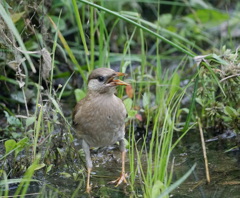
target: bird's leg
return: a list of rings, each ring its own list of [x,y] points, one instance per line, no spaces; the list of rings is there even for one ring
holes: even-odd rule
[[[127,178],[127,174],[125,172],[125,162],[126,152],[124,139],[123,139],[121,140],[120,141],[120,148],[121,152],[122,164],[122,169],[121,174],[119,178],[113,181],[109,182],[110,183],[116,183],[116,186],[120,185],[122,182],[127,183],[126,176]]]
[[[90,155],[90,149],[88,144],[83,140],[82,141],[82,147],[84,151],[85,155],[87,170],[87,177],[86,192],[89,193],[90,193],[91,189],[90,182],[90,175],[92,168],[92,163]]]
[[[90,193],[91,189],[90,182],[90,175],[92,168],[87,168],[87,178],[86,191],[88,193]]]
[[[122,154],[122,169],[120,177],[116,180],[117,184],[115,185],[117,186],[122,183],[122,182],[127,183],[126,176],[127,178],[127,174],[125,172],[125,161],[126,151],[122,151],[121,156]]]

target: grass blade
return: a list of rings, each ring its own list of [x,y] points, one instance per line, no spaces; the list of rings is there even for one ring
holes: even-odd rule
[[[196,56],[193,53],[186,50],[181,47],[173,42],[160,35],[153,31],[138,23],[116,12],[112,11],[108,9],[86,0],[77,0],[83,3],[87,4],[96,8],[102,10],[119,18],[134,25],[139,28],[162,40],[172,46],[176,48],[182,52],[192,57]]]
[[[3,6],[2,5],[1,3],[0,6],[0,15],[3,19],[8,27],[13,33],[18,42],[19,46],[20,44],[21,50],[22,52],[23,50],[23,53],[27,60],[31,68],[33,73],[36,73],[36,70],[30,57],[28,53],[24,53],[24,51],[26,52],[27,50],[18,31],[11,18],[7,13]]]
[[[190,170],[183,176],[168,188],[160,195],[156,198],[162,198],[167,195],[175,189],[189,177],[189,176],[194,170],[196,166],[196,164],[194,164]]]

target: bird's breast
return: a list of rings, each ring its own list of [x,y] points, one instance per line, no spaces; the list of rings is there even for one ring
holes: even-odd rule
[[[80,137],[84,139],[90,146],[96,147],[100,147],[109,145],[113,144],[118,141],[124,137],[125,130],[125,126],[124,122],[126,114],[126,110],[121,100],[115,96],[110,98],[104,97],[96,98],[92,101],[88,103],[90,105],[84,105],[82,108],[79,116],[78,125],[79,130],[78,130]]]

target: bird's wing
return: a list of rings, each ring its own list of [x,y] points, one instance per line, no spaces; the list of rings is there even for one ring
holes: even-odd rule
[[[77,117],[76,118],[78,112],[81,111],[84,101],[84,99],[83,99],[79,101],[76,105],[73,111],[72,115],[73,127],[76,127],[78,125],[76,124],[80,124],[76,121],[78,120]]]
[[[122,113],[124,120],[127,116],[127,111],[125,106],[123,102],[120,98],[117,97],[118,101],[119,104],[117,105],[122,106]]]

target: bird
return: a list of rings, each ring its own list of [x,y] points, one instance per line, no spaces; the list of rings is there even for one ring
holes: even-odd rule
[[[115,70],[108,68],[97,68],[92,71],[88,78],[87,92],[86,96],[77,103],[73,111],[73,127],[76,131],[77,137],[80,141],[85,155],[87,171],[86,192],[90,193],[91,189],[90,182],[90,175],[93,167],[90,152],[90,147],[103,147],[111,145],[119,141],[120,152],[121,150],[122,167],[121,174],[119,178],[109,183],[116,183],[116,187],[123,182],[127,184],[127,175],[125,172],[125,162],[126,152],[124,136],[125,136],[125,119],[127,115],[126,109],[121,99],[116,96],[116,87],[120,85],[123,86],[128,86],[129,84],[116,78],[120,76],[126,76],[126,74],[121,72],[116,72]]]

